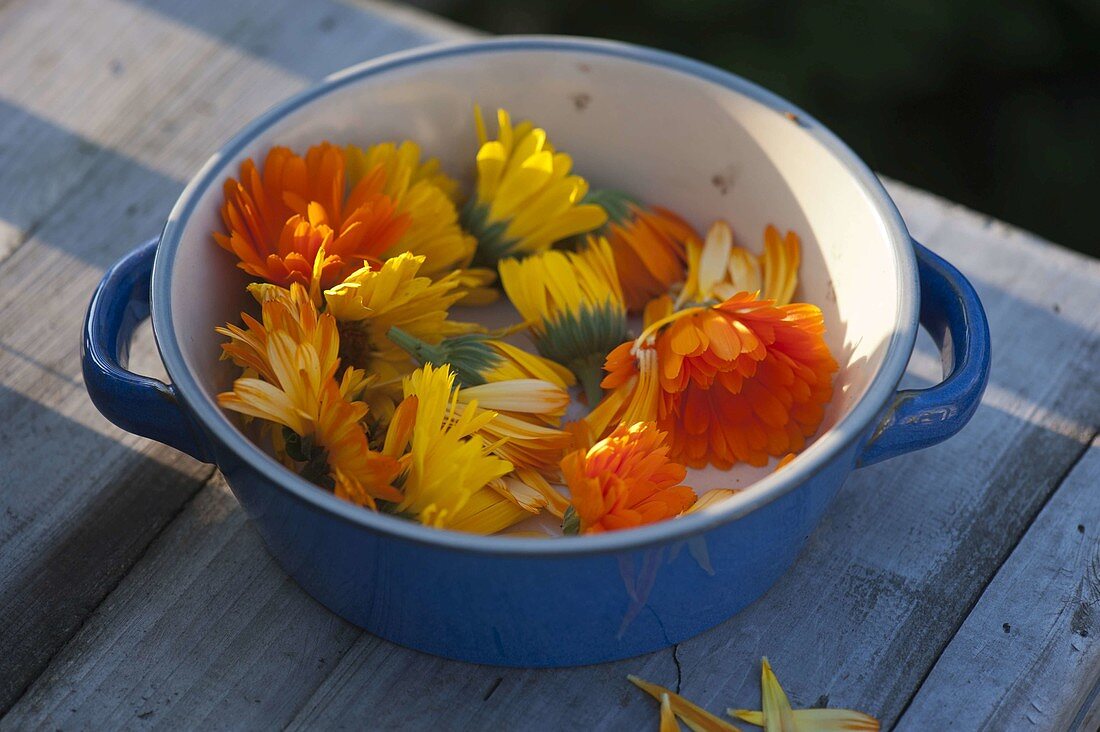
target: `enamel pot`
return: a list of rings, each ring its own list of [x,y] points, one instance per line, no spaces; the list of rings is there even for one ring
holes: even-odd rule
[[[940,442],[958,432],[974,413],[987,380],[991,351],[986,318],[973,288],[955,268],[911,239],[891,199],[873,173],[835,136],[792,104],[734,75],[678,56],[629,45],[571,38],[516,37],[429,47],[382,58],[344,71],[262,115],[210,159],[182,193],[159,237],[139,247],[107,272],[89,307],[84,335],[83,366],[87,390],[105,417],[127,430],[165,443],[218,467],[278,563],[313,597],[347,620],[398,644],[454,659],[517,666],[563,666],[607,661],[665,648],[720,623],[762,595],[792,563],[847,476],[857,468]],[[798,232],[804,245],[798,298],[823,307],[829,344],[841,365],[835,394],[817,437],[791,464],[779,471],[696,471],[688,482],[697,488],[748,486],[711,510],[630,531],[557,540],[473,535],[433,529],[346,503],[288,470],[246,437],[214,400],[235,375],[220,355],[215,329],[249,307],[242,273],[213,241],[224,182],[247,156],[259,159],[274,144],[302,149],[326,138],[337,143],[413,139],[455,176],[471,176],[474,101],[488,111],[501,106],[548,129],[557,148],[568,151],[594,185],[618,188],[676,210],[701,229],[720,216],[752,247],[768,223]],[[944,380],[930,389],[897,392],[920,324],[928,330],[943,353]],[[169,385],[126,370],[126,352],[133,328],[150,313]]]

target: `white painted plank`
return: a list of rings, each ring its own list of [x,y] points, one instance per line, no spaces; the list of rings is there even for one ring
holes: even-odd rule
[[[1076,726],[1087,715],[1089,696],[1100,679],[1100,445],[1098,440],[1070,473],[1009,557],[934,667],[899,724],[898,730],[955,729],[980,730],[1029,729],[1042,730],[1095,729],[1095,724]]]
[[[274,102],[326,74],[364,58],[437,38],[336,2],[159,2],[19,0],[0,6],[0,294],[0,634],[6,657],[0,667],[0,711],[8,708],[210,475],[212,470],[161,446],[122,433],[100,417],[85,395],[79,372],[79,335],[81,316],[104,268],[159,229],[187,177],[233,132]],[[133,349],[136,368],[147,371],[158,365],[150,338]]]

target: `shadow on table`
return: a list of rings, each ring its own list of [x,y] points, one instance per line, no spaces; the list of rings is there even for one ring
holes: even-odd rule
[[[4,663],[0,664],[0,710],[7,708],[113,588],[202,484],[195,470],[182,470],[192,462],[162,450],[161,460],[120,444],[115,429],[105,434],[89,428],[10,389],[0,386],[0,437],[4,468],[0,473],[0,547],[0,647],[5,649]]]

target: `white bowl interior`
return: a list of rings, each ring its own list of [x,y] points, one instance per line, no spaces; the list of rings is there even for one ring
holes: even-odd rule
[[[220,180],[235,174],[243,157],[261,158],[276,143],[301,150],[322,140],[363,145],[409,138],[441,161],[445,170],[467,184],[471,181],[476,143],[471,106],[476,102],[491,115],[496,106],[507,108],[516,120],[528,118],[547,129],[554,146],[573,155],[576,169],[596,186],[613,187],[680,212],[702,233],[718,217],[731,222],[739,244],[759,253],[767,223],[800,235],[804,253],[797,298],[821,306],[826,317],[828,342],[841,365],[835,395],[818,436],[834,425],[861,399],[882,362],[899,317],[898,262],[880,213],[847,167],[798,120],[747,95],[691,75],[640,61],[590,52],[496,49],[420,61],[362,78],[313,100],[275,123],[233,158],[221,160]],[[220,360],[215,325],[238,320],[241,309],[256,307],[243,292],[244,277],[230,255],[215,245],[210,233],[220,227],[221,186],[206,188],[182,231],[172,276],[172,317],[186,364],[210,397],[230,385],[234,369]],[[731,471],[695,471],[688,482],[698,488],[743,487],[763,473],[740,465]],[[507,314],[499,309],[483,316],[497,321]]]

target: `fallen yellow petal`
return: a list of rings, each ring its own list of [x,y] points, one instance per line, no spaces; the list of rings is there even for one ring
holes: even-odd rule
[[[794,723],[799,732],[878,732],[881,724],[874,718],[861,712],[845,709],[821,708],[793,710]],[[728,709],[727,714],[757,727],[765,727],[763,711],[739,709]]]
[[[797,732],[790,703],[785,693],[779,684],[766,657],[762,661],[762,672],[761,677],[763,721],[766,732]]]
[[[661,708],[659,732],[680,732],[680,727],[672,710],[669,697],[667,693],[661,695]]]
[[[667,694],[672,711],[694,732],[742,732],[738,727],[710,713],[677,694],[661,686],[645,681],[634,675],[628,675],[627,679],[658,701]]]

